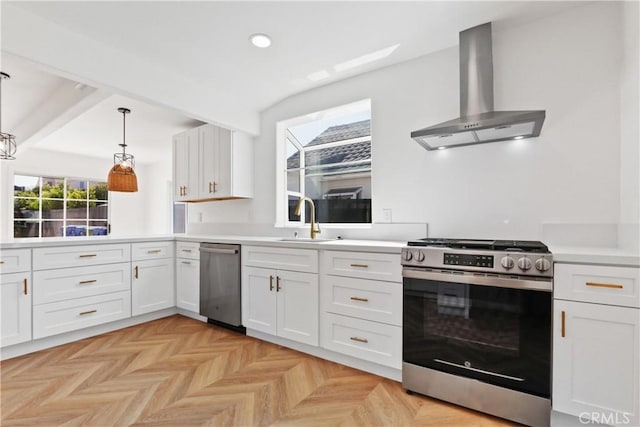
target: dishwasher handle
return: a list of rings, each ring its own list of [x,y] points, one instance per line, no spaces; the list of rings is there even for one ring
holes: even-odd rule
[[[221,254],[226,254],[233,255],[238,254],[239,250],[237,249],[226,249],[202,248],[202,247],[198,249],[202,252],[212,253]]]

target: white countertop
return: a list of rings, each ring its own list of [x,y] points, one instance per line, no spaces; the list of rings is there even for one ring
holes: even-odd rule
[[[225,243],[248,245],[255,245],[289,247],[311,249],[320,249],[343,250],[394,253],[400,253],[402,247],[406,245],[406,241],[356,240],[325,240],[311,241],[303,239],[282,241],[283,237],[257,236],[218,235],[158,235],[154,236],[133,236],[129,237],[95,236],[64,238],[57,238],[17,239],[0,243],[0,249],[10,249],[48,247],[81,245],[121,243],[129,243],[172,240],[192,242]]]
[[[118,243],[128,243],[171,240],[192,242],[227,243],[246,245],[254,245],[336,250],[400,253],[402,247],[406,246],[406,241],[360,240],[345,239],[341,240],[327,240],[311,241],[303,239],[296,241],[288,240],[283,242],[282,237],[266,236],[214,235],[155,235],[153,236],[131,236],[127,237],[97,236],[62,238],[14,239],[10,241],[0,242],[0,249],[29,248],[80,245]],[[550,248],[555,262],[568,263],[602,264],[640,267],[640,253],[617,248],[593,247],[570,247],[552,246]]]
[[[617,248],[595,247],[554,247],[549,248],[553,255],[554,262],[567,263],[601,264],[640,267],[640,252]]]

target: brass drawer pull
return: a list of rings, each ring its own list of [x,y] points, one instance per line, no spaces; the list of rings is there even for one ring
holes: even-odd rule
[[[349,298],[352,300],[357,301],[367,302],[370,301],[366,298],[356,297],[353,296]]]
[[[365,268],[366,268],[370,267],[366,264],[361,264],[353,263],[349,265],[352,267]]]
[[[96,254],[82,254],[84,255],[79,255],[79,258],[88,258],[95,257],[98,255]]]
[[[139,267],[137,266],[135,266],[134,271],[134,276],[137,280],[139,277]]]
[[[0,265],[4,264],[6,262],[4,261],[0,261]]]
[[[561,314],[561,337],[565,337],[566,336],[565,331],[566,333],[565,326],[565,321],[566,316],[565,311],[562,311]]]
[[[214,180],[213,185],[213,193],[216,193],[217,191],[217,184]]]
[[[212,186],[213,188],[213,183],[211,182],[209,182],[209,193],[212,193],[213,191]]]
[[[157,250],[148,250],[147,253],[150,254],[154,254],[159,253],[162,251],[159,249]]]
[[[193,251],[190,249],[181,249],[182,252],[186,252],[190,253]]]
[[[79,315],[85,315],[94,313],[98,312],[97,311],[95,308],[94,310],[84,311],[85,312],[80,312]]]
[[[269,287],[270,291],[273,291],[274,288],[273,283],[273,277],[271,274],[269,277]]]
[[[361,338],[357,337],[350,337],[350,340],[363,343],[368,343],[368,340],[366,339]]]
[[[597,287],[609,288],[616,289],[622,289],[624,285],[616,284],[597,283],[595,282],[586,282],[585,284],[586,286]]]
[[[187,265],[191,265],[191,262],[187,261],[181,261],[181,263]]]
[[[281,290],[280,281],[281,280],[279,276],[277,276],[276,279],[276,291],[279,292]]]
[[[25,296],[26,294],[27,296],[28,292],[27,278],[24,278],[23,285],[23,292]]]
[[[94,279],[92,280],[88,280],[80,281],[79,284],[86,284],[95,283],[98,281]]]

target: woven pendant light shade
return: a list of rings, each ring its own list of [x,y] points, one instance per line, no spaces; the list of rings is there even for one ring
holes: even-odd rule
[[[107,182],[107,190],[118,192],[138,192],[137,179],[134,169],[135,167],[135,159],[133,155],[125,153],[127,145],[125,141],[126,133],[126,115],[132,112],[127,108],[122,107],[117,109],[123,116],[123,143],[119,144],[122,148],[122,153],[114,153],[114,165],[109,172]]]
[[[108,191],[127,192],[138,192],[137,177],[132,167],[124,166],[116,163],[109,172],[107,186]]]

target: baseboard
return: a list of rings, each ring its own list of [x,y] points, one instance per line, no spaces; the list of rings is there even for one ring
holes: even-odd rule
[[[319,347],[301,343],[268,334],[256,330],[246,329],[246,335],[286,347],[308,354],[357,369],[397,381],[402,381],[402,373],[401,369],[396,369],[349,356]]]
[[[166,317],[179,313],[176,307],[169,308],[150,313],[87,328],[22,343],[0,349],[0,360],[8,359],[57,346],[117,330]]]
[[[186,317],[187,317],[207,323],[207,317],[199,315],[200,314],[191,311],[180,308],[177,308],[177,313]]]

